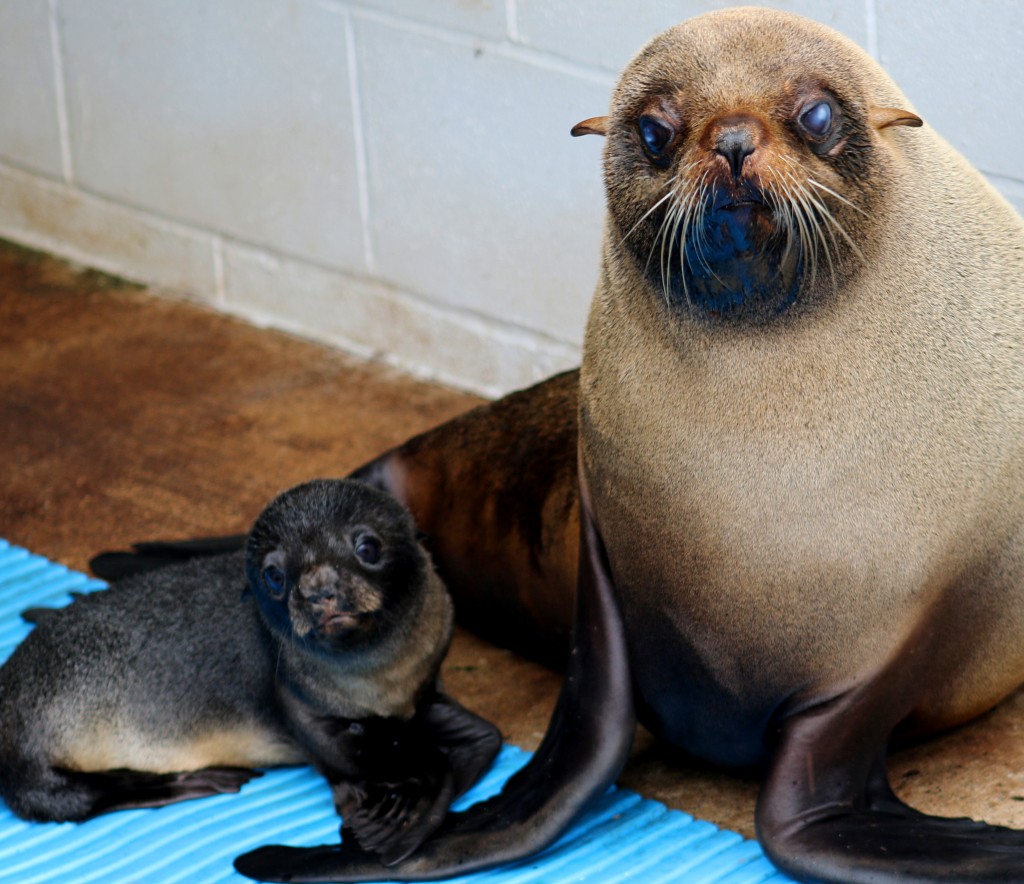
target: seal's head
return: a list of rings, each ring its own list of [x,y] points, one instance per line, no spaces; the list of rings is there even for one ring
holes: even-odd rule
[[[862,259],[860,230],[871,222],[885,188],[885,158],[879,155],[881,129],[922,125],[916,114],[886,105],[903,98],[880,69],[856,46],[829,29],[804,18],[771,10],[736,9],[696,17],[658,36],[637,55],[623,73],[613,98],[611,115],[578,123],[572,134],[606,134],[605,177],[609,209],[609,246],[629,259],[668,304],[711,318],[767,322],[796,303],[835,289]]]
[[[422,602],[431,562],[418,542],[411,515],[392,497],[357,480],[314,480],[282,493],[261,513],[249,535],[246,548],[246,571],[248,584],[270,629],[283,639],[327,652],[357,649],[371,645],[396,629],[409,629]]]

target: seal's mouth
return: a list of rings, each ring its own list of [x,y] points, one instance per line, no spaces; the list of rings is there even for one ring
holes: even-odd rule
[[[750,180],[714,184],[700,190],[679,189],[648,219],[654,237],[634,252],[655,290],[661,290],[667,303],[707,316],[757,322],[766,321],[786,310],[796,300],[801,286],[805,252],[799,244],[799,234],[808,227],[787,223],[787,214],[779,209],[777,199]]]
[[[734,209],[747,206],[753,206],[766,208],[768,201],[761,189],[754,181],[744,179],[739,181],[717,182],[713,183],[706,198],[706,211],[713,212]]]
[[[368,620],[369,616],[368,612],[352,611],[333,611],[322,615],[317,625],[317,631],[322,637],[331,638],[343,635],[364,626]]]
[[[745,210],[749,212],[756,210],[766,210],[764,202],[760,200],[748,199],[744,199],[726,203],[717,208],[716,211],[720,211],[737,212]]]

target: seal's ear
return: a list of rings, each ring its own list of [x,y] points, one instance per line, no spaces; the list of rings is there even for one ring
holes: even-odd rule
[[[596,117],[587,119],[575,125],[571,130],[571,135],[575,137],[583,135],[592,134],[604,136],[608,134],[609,118],[605,116],[601,117]]]
[[[894,126],[902,126],[919,127],[923,125],[922,119],[912,112],[895,108],[872,107],[868,113],[868,120],[875,129],[879,130]]]

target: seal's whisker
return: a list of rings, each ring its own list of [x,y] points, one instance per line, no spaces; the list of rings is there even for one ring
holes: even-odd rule
[[[711,268],[704,252],[704,247],[710,246],[704,222],[704,218],[708,202],[714,198],[714,185],[712,181],[710,194],[708,187],[708,173],[706,170],[700,181],[698,199],[695,206],[696,216],[696,225],[695,246],[699,258],[705,269],[710,272]]]
[[[831,267],[831,255],[821,235],[816,214],[808,201],[799,181],[790,172],[783,172],[784,178],[788,180],[786,191],[794,210],[794,216],[801,234],[802,253],[808,261],[808,285],[812,286],[816,280],[818,271],[818,253],[823,250]]]
[[[783,196],[788,198],[778,199],[772,188],[766,188],[762,176],[758,174],[757,179],[758,188],[768,206],[775,212],[781,215],[782,222],[780,236],[784,232],[786,239],[785,249],[779,264],[785,264],[793,250],[796,239],[794,229],[794,222],[788,194],[784,191]]]
[[[802,183],[794,179],[794,184],[798,193],[798,197],[806,208],[808,224],[813,235],[812,252],[816,265],[819,254],[823,254],[828,265],[830,277],[834,288],[836,278],[833,257],[833,249],[838,255],[838,245],[832,232],[828,227],[823,225],[818,209],[819,207],[813,197]]]
[[[673,219],[680,210],[678,202],[673,202],[664,217],[657,233],[652,243],[648,258],[647,265],[645,268],[645,273],[657,249],[660,253],[659,265],[664,278],[665,259],[664,255],[668,234],[668,230],[673,222]]]
[[[838,233],[860,259],[864,260],[863,253],[823,200],[808,189],[807,184],[812,185],[832,195],[855,210],[864,214],[862,209],[813,178],[806,177],[806,184],[801,182],[791,173],[786,174],[797,188],[807,209],[814,209],[810,213],[817,226],[825,221],[824,230],[830,241],[835,254],[839,256],[840,250],[833,232]],[[829,262],[835,285],[835,273],[831,250],[822,248]],[[782,158],[790,167],[799,168],[795,161],[783,155]],[[824,247],[825,243],[823,237],[821,241]]]
[[[865,217],[871,217],[865,211],[850,200],[823,184],[812,178],[807,178],[807,183],[824,191],[861,214]]]
[[[666,304],[670,304],[669,278],[671,243],[670,230],[677,228],[681,217],[685,214],[685,200],[676,199],[663,221],[660,232],[660,266],[662,281],[663,294]]]
[[[696,191],[692,191],[687,200],[685,216],[682,220],[681,230],[673,231],[672,237],[679,250],[680,272],[684,295],[687,305],[691,307],[691,302],[686,275],[686,263],[687,259],[686,248],[689,232],[693,225],[694,217],[694,210],[700,201],[700,192],[699,187]]]
[[[705,170],[696,184],[689,192],[686,199],[685,214],[677,228],[672,231],[672,241],[678,245],[680,253],[680,269],[684,295],[688,306],[692,306],[686,275],[686,264],[690,259],[687,254],[687,243],[692,244],[697,257],[706,268],[707,263],[701,250],[701,240],[704,236],[703,219],[706,202],[708,170]],[[691,164],[690,169],[695,167]]]
[[[836,231],[846,242],[860,259],[864,261],[864,256],[861,250],[850,236],[842,225],[823,202],[808,191],[807,196],[819,211],[822,218],[830,223]]]
[[[785,265],[789,261],[791,254],[795,251],[799,241],[794,229],[795,222],[793,216],[793,210],[788,200],[782,200],[776,207],[777,211],[782,215],[784,232],[786,239],[785,247],[779,264]]]
[[[698,204],[697,228],[698,232],[695,244],[698,254],[705,269],[714,279],[724,286],[724,282],[715,270],[704,253],[703,247],[711,245],[707,236],[707,230],[704,218],[709,206],[714,203],[717,184],[713,178],[710,183],[710,194],[708,190],[708,171],[706,170],[702,179],[701,190],[701,198]]]
[[[622,246],[629,238],[654,212],[674,195],[674,190],[670,189],[652,205],[619,241],[618,245]],[[676,179],[674,178],[669,180],[668,184]]]
[[[696,203],[699,199],[699,193],[695,191],[690,191],[681,204],[681,210],[677,216],[671,229],[667,236],[669,246],[666,256],[665,272],[663,278],[667,298],[668,292],[668,285],[672,246],[679,251],[679,262],[680,276],[686,301],[690,304],[686,274],[686,244],[688,233],[693,221],[693,210]]]
[[[816,280],[818,271],[818,250],[816,246],[817,238],[814,232],[815,228],[809,223],[807,208],[793,192],[788,190],[792,203],[794,218],[799,234],[801,254],[806,263],[807,284],[813,286]]]
[[[644,270],[645,273],[649,272],[650,264],[655,252],[659,247],[659,242],[664,253],[665,241],[672,224],[672,220],[680,209],[680,198],[678,183],[691,167],[692,163],[667,180],[665,184],[667,191],[644,214],[625,236],[619,242],[620,247],[646,219],[661,206],[675,197],[652,240]],[[662,264],[662,275],[665,279],[665,263],[663,259]],[[665,294],[668,299],[668,289],[666,281],[665,286]]]

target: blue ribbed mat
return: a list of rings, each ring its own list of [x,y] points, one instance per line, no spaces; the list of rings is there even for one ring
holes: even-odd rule
[[[329,843],[338,839],[338,825],[327,786],[310,768],[277,769],[246,785],[240,794],[206,798],[162,808],[116,812],[82,824],[31,824],[17,819],[0,803],[0,881],[28,884],[35,882],[166,884],[170,882],[246,882],[230,865],[235,855],[264,844],[279,843],[301,846]],[[623,789],[612,788],[556,845],[528,862],[454,879],[475,884],[519,884],[523,882],[623,882],[707,884],[778,884],[790,880],[774,870],[756,843]],[[0,661],[5,660],[30,629],[18,616],[28,606],[68,604],[71,593],[103,589],[103,583],[0,540]],[[506,745],[492,771],[456,806],[465,806],[498,791],[505,780],[529,758],[527,752]]]

